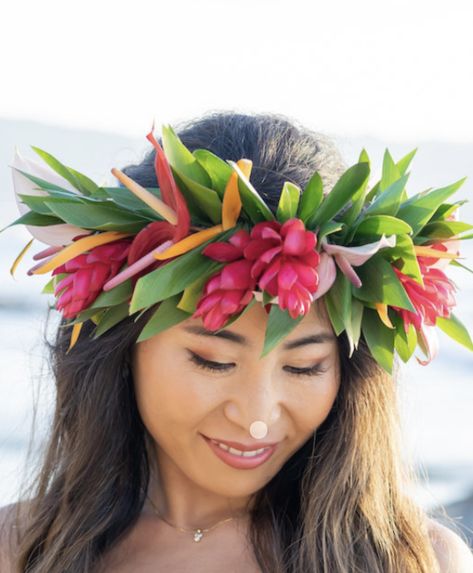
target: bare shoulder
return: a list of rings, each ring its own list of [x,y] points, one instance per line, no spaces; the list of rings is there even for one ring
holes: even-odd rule
[[[0,507],[0,571],[3,573],[17,573],[17,570],[13,562],[13,557],[16,552],[15,540],[17,511],[20,509],[21,504],[15,503],[11,503],[11,504]]]
[[[439,565],[441,573],[473,573],[473,554],[468,546],[459,535],[447,527],[432,519],[429,519],[429,533],[436,555]]]

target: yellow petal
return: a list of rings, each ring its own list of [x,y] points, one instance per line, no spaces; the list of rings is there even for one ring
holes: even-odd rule
[[[10,269],[10,273],[14,278],[14,271],[15,273],[17,267],[24,255],[30,247],[33,241],[34,241],[34,236],[21,251],[14,261],[12,266]]]
[[[76,256],[85,252],[95,247],[132,235],[132,233],[124,233],[113,231],[109,231],[83,237],[67,246],[51,259],[42,266],[33,271],[32,274],[43,274],[53,270],[60,265],[65,263]]]
[[[238,166],[244,174],[248,180],[250,176],[252,168],[252,161],[248,159],[244,158],[242,158],[236,162]]]
[[[236,171],[233,171],[226,186],[222,206],[222,224],[223,230],[227,230],[235,226],[236,222],[237,221],[241,210],[242,204],[238,187],[238,175]]]
[[[389,328],[394,328],[394,326],[391,321],[388,315],[388,308],[386,304],[380,303],[375,303],[376,309],[380,318],[385,325]]]
[[[414,246],[415,253],[419,256],[423,256],[439,258],[449,258],[451,259],[458,258],[458,254],[454,253],[441,251],[439,250],[424,246]]]
[[[214,236],[224,231],[222,225],[217,225],[203,230],[186,237],[180,241],[170,246],[169,248],[162,252],[154,253],[154,257],[159,260],[163,260],[180,255],[198,246]]]
[[[67,354],[72,348],[76,343],[78,339],[83,323],[84,322],[78,322],[73,325],[69,347],[66,353]]]
[[[173,225],[177,225],[177,214],[172,208],[150,192],[145,188],[140,185],[117,168],[112,168],[111,171],[113,175],[135,195],[170,223]]]

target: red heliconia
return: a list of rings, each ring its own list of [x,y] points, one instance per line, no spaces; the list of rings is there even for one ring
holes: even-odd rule
[[[210,243],[201,253],[220,262],[228,262],[225,266],[208,280],[204,287],[203,294],[198,303],[192,318],[201,317],[205,328],[212,331],[220,329],[233,314],[241,312],[247,304],[251,301],[256,284],[256,280],[251,275],[252,262],[243,259],[243,249],[250,239],[249,233],[242,229],[232,235],[228,242],[218,242]]]
[[[69,319],[74,318],[83,310],[89,307],[101,292],[104,284],[119,272],[128,255],[132,240],[123,239],[95,247],[88,253],[80,254],[54,269],[52,275],[64,273],[70,273],[59,281],[54,290],[54,296],[59,297],[56,303],[56,310],[62,311],[63,317]]]
[[[316,292],[319,282],[317,267],[320,261],[320,255],[315,249],[317,242],[316,234],[306,230],[303,220],[296,218],[292,218],[282,223],[275,221],[266,221],[258,223],[251,229],[251,239],[244,249],[244,255],[247,260],[253,261],[252,276],[258,280],[258,286],[274,297],[278,296],[278,304],[281,309],[287,309],[290,315],[294,319],[307,313],[313,299],[312,294]]]
[[[189,235],[191,216],[185,200],[174,179],[171,168],[162,148],[154,137],[152,129],[146,136],[156,149],[154,166],[162,200],[176,212],[178,224],[174,225],[166,221],[155,221],[150,223],[135,236],[128,255],[128,267],[134,263],[166,241],[171,240],[174,244]],[[132,276],[131,280],[133,288],[140,277],[154,270],[158,267],[173,260],[171,258],[164,260],[156,260],[146,267]]]
[[[437,317],[449,318],[451,309],[456,303],[454,296],[456,289],[454,284],[441,269],[432,267],[437,263],[438,259],[431,257],[418,256],[417,258],[423,279],[424,285],[423,287],[411,277],[407,276],[394,266],[393,267],[407,294],[416,311],[415,312],[392,306],[401,316],[404,322],[404,330],[408,332],[409,324],[413,324],[416,330],[420,331],[423,325],[435,326]],[[430,248],[436,248],[441,251],[447,250],[439,243],[438,245],[429,245]]]

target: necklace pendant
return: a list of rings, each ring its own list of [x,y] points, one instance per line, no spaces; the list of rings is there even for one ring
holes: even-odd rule
[[[199,542],[202,538],[203,537],[203,533],[201,529],[197,529],[194,531],[194,535],[193,538],[195,542]]]

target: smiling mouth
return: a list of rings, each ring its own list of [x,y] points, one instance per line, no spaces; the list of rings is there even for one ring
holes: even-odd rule
[[[251,469],[260,465],[267,461],[273,454],[278,444],[259,448],[255,450],[242,451],[207,437],[201,434],[215,455],[224,462],[232,467],[239,469]]]

